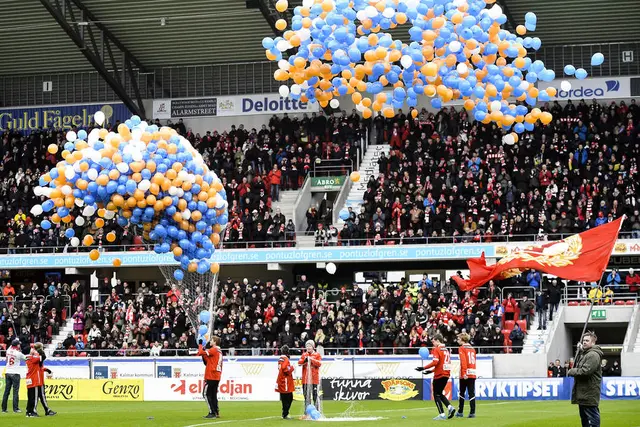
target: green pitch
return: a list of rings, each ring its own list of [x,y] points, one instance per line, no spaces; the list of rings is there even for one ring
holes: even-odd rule
[[[295,420],[282,420],[279,416],[281,403],[247,402],[221,402],[220,407],[222,419],[208,420],[202,418],[206,413],[205,402],[150,402],[128,403],[96,402],[59,402],[49,401],[53,410],[58,411],[58,415],[54,417],[26,418],[24,414],[0,414],[0,425],[9,427],[32,426],[81,426],[98,427],[119,426],[142,427],[203,427],[221,425],[242,427],[304,426],[315,422],[297,420],[303,411],[301,402],[294,402],[292,409]],[[512,401],[508,402],[478,401],[477,419],[453,419],[445,421],[433,421],[436,411],[434,402],[407,401],[401,402],[379,401],[361,401],[350,404],[342,402],[323,402],[326,417],[381,417],[380,421],[351,421],[331,422],[332,426],[367,426],[382,422],[388,427],[403,426],[409,427],[448,424],[460,426],[523,427],[567,427],[580,425],[577,407],[564,402]],[[601,405],[602,427],[640,427],[640,401],[603,401]],[[23,412],[26,402],[22,401],[21,406]]]

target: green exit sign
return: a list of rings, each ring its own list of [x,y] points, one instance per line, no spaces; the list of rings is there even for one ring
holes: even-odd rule
[[[591,320],[606,320],[607,317],[605,309],[594,309],[591,314]]]

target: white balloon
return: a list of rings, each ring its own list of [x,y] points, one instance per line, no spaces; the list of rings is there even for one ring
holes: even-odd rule
[[[281,85],[279,88],[279,93],[281,97],[286,97],[288,96],[290,91],[288,86],[286,85]]]
[[[98,173],[96,169],[95,169],[92,168],[87,171],[87,176],[89,179],[89,180],[93,181],[98,177]]]
[[[406,0],[405,2],[406,4],[408,9],[415,9],[418,5],[420,2],[420,0]]]
[[[468,66],[464,63],[459,63],[456,68],[458,74],[463,75],[467,73],[468,71]]]
[[[286,40],[281,40],[277,43],[276,47],[278,50],[282,52],[286,51],[292,47],[292,45]]]
[[[73,190],[72,189],[69,185],[65,185],[61,187],[61,191],[64,196],[71,194]]]
[[[360,103],[356,105],[356,110],[360,112],[363,112],[364,110],[364,105],[363,107],[362,103]]]
[[[102,158],[102,156],[100,152],[94,150],[91,154],[91,160],[96,163],[99,163]]]
[[[106,118],[104,113],[101,111],[97,111],[94,115],[94,120],[97,125],[101,126],[104,122]]]
[[[92,145],[99,140],[99,129],[95,128],[89,133],[87,140],[88,143]]]
[[[182,212],[182,218],[185,220],[189,220],[191,217],[191,213],[189,209],[184,209],[186,210]]]
[[[328,273],[332,275],[336,273],[337,269],[337,267],[334,263],[330,262],[331,263],[327,263],[325,268]]]
[[[143,179],[138,185],[138,189],[139,189],[146,192],[146,191],[150,189],[150,185],[151,185],[150,181],[146,179]]]
[[[403,55],[400,60],[401,64],[404,68],[409,68],[413,63],[411,56],[407,55]]]
[[[490,10],[489,8],[488,12],[490,17],[495,20],[501,16],[503,12],[502,8],[499,5],[495,4],[494,5]]]
[[[506,145],[511,145],[515,144],[515,140],[513,136],[514,135],[508,134],[503,137],[503,143],[508,144]]]
[[[30,211],[32,215],[38,216],[39,215],[43,213],[43,209],[41,205],[38,204],[33,206]]]
[[[40,186],[36,186],[34,189],[34,194],[37,196],[41,196],[42,194],[42,189],[44,189]]]
[[[356,17],[359,21],[362,21],[368,18],[367,14],[365,10],[361,10],[357,12]]]
[[[571,83],[568,81],[565,80],[561,82],[560,86],[561,90],[565,91],[566,92],[570,91],[572,87]]]
[[[392,8],[389,7],[385,9],[384,10],[382,13],[383,17],[388,18],[388,19],[393,18],[395,14],[395,10]]]
[[[115,216],[115,212],[107,210],[104,215],[105,219],[113,219]]]
[[[310,8],[314,5],[315,1],[316,0],[303,0],[302,2],[302,6],[306,8]]]
[[[76,173],[73,167],[71,166],[67,166],[65,169],[65,177],[69,180],[73,179]]]
[[[367,17],[372,18],[376,17],[378,14],[378,10],[373,6],[368,6],[365,8],[365,12],[367,16]]]
[[[170,196],[176,196],[178,192],[178,190],[175,186],[171,186],[168,191]]]
[[[225,201],[224,200],[220,195],[218,192],[215,197],[216,206],[215,204],[216,209],[221,209],[224,205]]]
[[[116,167],[119,172],[121,173],[125,173],[129,170],[129,166],[125,163],[123,162],[119,162]]]
[[[84,200],[80,198],[76,198],[74,202],[75,202],[75,205],[79,207],[83,207],[84,205]]]
[[[290,92],[295,95],[300,95],[302,90],[300,86],[301,85],[293,84],[291,87]]]
[[[71,246],[75,247],[79,246],[80,242],[79,238],[77,237],[72,237],[70,241]]]
[[[301,41],[305,41],[311,38],[311,33],[309,29],[307,28],[302,28],[296,32]]]
[[[309,88],[309,84],[306,80],[300,85],[301,89],[305,90]]]
[[[182,188],[178,188],[177,191],[177,196],[179,197],[183,197],[185,193],[185,192]]]
[[[182,169],[178,174],[178,177],[183,180],[186,180],[189,174],[188,173],[186,170]]]
[[[132,159],[137,162],[142,160],[143,158],[143,157],[142,153],[138,150],[134,150],[132,153]]]
[[[96,212],[96,208],[92,206],[85,206],[82,213],[83,216],[91,216]]]
[[[279,69],[286,71],[288,71],[291,67],[290,63],[286,60],[284,59],[282,59],[278,61],[278,65]]]
[[[462,47],[460,42],[455,40],[449,43],[449,47],[450,51],[456,53],[460,51],[461,47]]]
[[[340,104],[339,100],[337,99],[332,99],[330,102],[330,107],[334,109],[335,109],[339,108]]]
[[[82,226],[86,223],[85,219],[81,216],[78,216],[75,220],[75,222],[77,226]]]
[[[497,101],[492,101],[489,106],[491,111],[500,111],[502,107],[502,106],[501,102],[496,100]]]
[[[68,133],[67,131],[66,137],[67,141],[72,142],[76,141],[77,139],[77,133],[74,131],[69,131]]]
[[[139,141],[142,136],[143,132],[142,130],[138,128],[134,128],[132,132],[131,133],[131,137],[133,141]]]

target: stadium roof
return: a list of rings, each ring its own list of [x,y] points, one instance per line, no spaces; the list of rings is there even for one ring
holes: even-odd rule
[[[65,0],[83,3],[146,68],[182,65],[193,65],[266,60],[260,43],[263,37],[273,34],[271,28],[258,8],[247,9],[245,0],[147,0],[139,2],[128,0]],[[547,45],[620,42],[640,40],[640,8],[637,0],[498,0],[515,24],[523,24],[525,12],[532,11],[538,15],[538,28],[535,34]],[[4,0],[0,23],[0,36],[5,47],[4,60],[0,69],[0,75],[19,75],[93,70],[91,65],[68,36],[39,1]],[[302,0],[290,0],[290,6],[300,4]],[[406,36],[406,32],[398,30],[394,33]],[[74,21],[82,21],[78,15]],[[161,27],[163,17],[165,25]]]

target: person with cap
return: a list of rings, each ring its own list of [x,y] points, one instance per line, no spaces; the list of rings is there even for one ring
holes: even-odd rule
[[[25,355],[20,350],[20,340],[14,339],[11,344],[11,346],[6,352],[6,364],[5,387],[2,403],[2,413],[8,413],[8,401],[12,388],[13,390],[13,411],[20,414],[19,403],[20,373],[20,365],[22,360],[25,360]]]
[[[293,377],[294,367],[291,365],[289,357],[290,353],[290,349],[288,345],[283,345],[280,350],[281,354],[278,361],[278,367],[277,386],[276,391],[280,394],[280,398],[282,405],[282,419],[291,419],[289,413],[293,399],[294,383]]]
[[[317,409],[319,405],[318,394],[318,390],[320,379],[321,355],[315,349],[315,344],[313,340],[308,340],[305,344],[305,350],[298,362],[298,365],[302,366],[302,384],[305,403],[305,408],[312,403]]]

